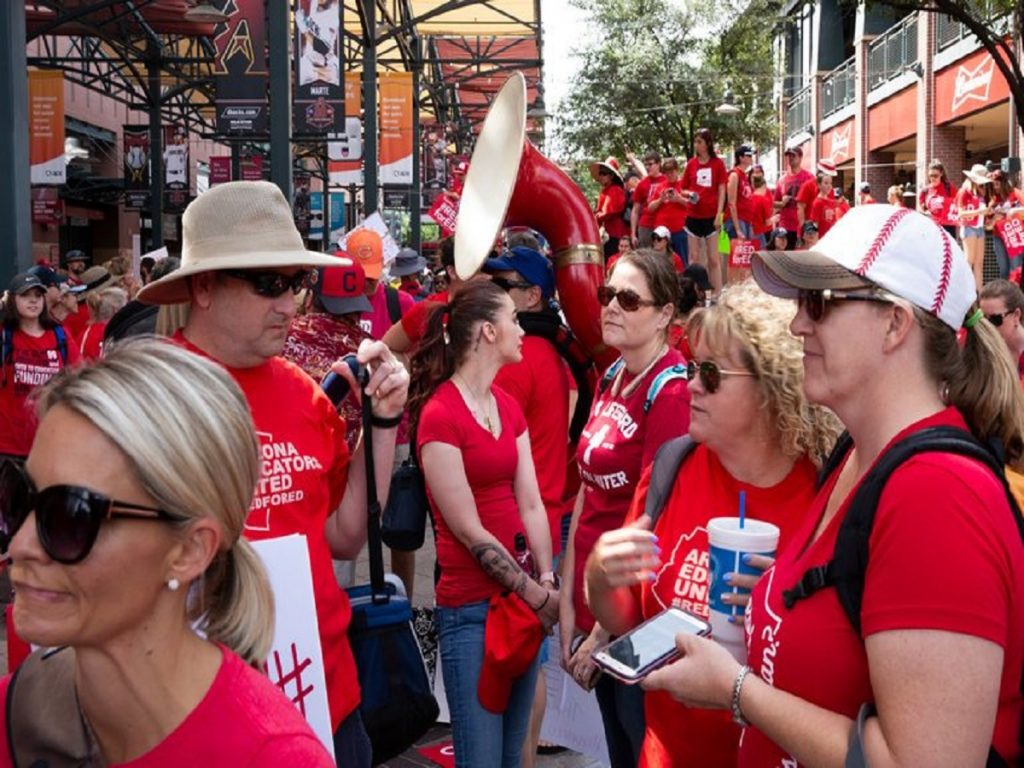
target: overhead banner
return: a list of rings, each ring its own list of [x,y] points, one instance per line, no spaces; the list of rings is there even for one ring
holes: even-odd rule
[[[63,221],[64,213],[63,203],[59,195],[60,190],[54,186],[39,186],[31,188],[32,210],[32,222],[50,225],[58,225]]]
[[[231,160],[231,156],[211,156],[209,159],[209,182],[211,186],[232,181]]]
[[[66,180],[66,164],[64,156],[64,83],[63,72],[56,70],[29,70],[28,75],[30,138],[30,179],[32,184],[63,184]]]
[[[123,167],[126,209],[140,210],[149,208],[150,174],[150,150],[149,127],[145,125],[124,125],[122,129],[123,135]]]
[[[216,28],[220,31],[214,38],[215,52],[216,129],[218,134],[266,134],[268,130],[267,105],[268,72],[265,53],[267,43],[265,23],[265,0],[214,0],[213,5],[228,15],[227,21]]]
[[[240,175],[242,181],[258,181],[263,180],[263,173],[264,163],[262,155],[251,155],[242,157],[240,161]]]
[[[363,181],[362,164],[363,151],[362,142],[362,124],[360,119],[361,105],[361,72],[349,72],[344,74],[344,103],[345,115],[344,132],[333,137],[328,143],[329,172],[331,186],[347,186],[353,184],[361,185]]]
[[[336,133],[343,130],[345,117],[340,51],[342,10],[340,0],[297,0],[294,11],[296,63],[296,83],[294,91],[294,104],[293,129],[296,134],[313,134]]]
[[[188,133],[183,126],[165,125],[163,158],[164,166],[164,207],[167,212],[183,211],[188,204],[190,187]]]
[[[414,101],[412,72],[384,72],[379,75],[380,121],[380,179],[382,184],[392,184],[411,185],[412,179],[414,142],[413,127],[413,109]]]

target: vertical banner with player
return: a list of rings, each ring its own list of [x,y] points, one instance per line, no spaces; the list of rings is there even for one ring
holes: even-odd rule
[[[310,193],[311,175],[306,172],[294,172],[293,177],[293,216],[296,227],[301,235],[305,238],[309,238],[310,220],[311,216],[310,205]]]
[[[293,124],[295,134],[316,134],[340,132],[344,128],[345,113],[343,101],[345,95],[342,83],[341,53],[342,7],[341,0],[296,0],[294,13],[296,78],[294,93],[294,109]]]
[[[380,180],[382,184],[411,185],[412,180],[413,153],[414,149],[413,120],[414,99],[412,73],[402,72],[382,72],[380,76],[379,96],[380,102]]]
[[[216,130],[218,134],[266,134],[268,129],[267,100],[268,71],[265,53],[266,45],[265,0],[215,0],[215,6],[228,15],[227,22],[218,26],[214,42],[216,49],[215,67],[216,115]]]
[[[30,145],[30,179],[32,184],[64,184],[66,180],[66,165],[64,155],[64,74],[57,70],[29,70],[28,75]]]
[[[167,212],[181,212],[188,205],[190,188],[188,132],[182,125],[165,125],[163,154],[164,170],[164,207]]]
[[[345,186],[363,183],[362,164],[363,151],[362,142],[362,124],[360,118],[361,106],[361,72],[344,72],[344,105],[345,117],[343,133],[334,135],[328,143],[329,173],[331,186]]]
[[[124,125],[122,129],[123,133],[123,170],[126,208],[130,210],[141,210],[149,207],[150,171],[150,150],[149,129],[148,125]]]

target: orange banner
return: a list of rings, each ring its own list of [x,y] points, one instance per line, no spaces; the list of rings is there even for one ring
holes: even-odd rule
[[[380,178],[382,184],[412,185],[413,149],[413,82],[411,72],[385,72],[380,75],[379,97],[380,101]]]
[[[351,184],[362,184],[362,159],[363,155],[362,140],[362,123],[360,119],[362,104],[361,81],[361,71],[347,71],[344,76],[345,131],[328,142],[330,186],[347,186]]]
[[[64,158],[64,80],[62,71],[46,70],[29,70],[29,111],[31,184],[63,184],[66,180],[66,164]]]

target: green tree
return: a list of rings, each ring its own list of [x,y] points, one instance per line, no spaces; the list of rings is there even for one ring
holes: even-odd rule
[[[586,177],[585,162],[615,154],[622,160],[625,152],[655,149],[667,155],[689,155],[695,132],[702,127],[711,128],[720,147],[745,141],[763,145],[773,141],[779,128],[772,98],[773,66],[770,31],[779,11],[778,0],[753,0],[730,6],[730,0],[713,4],[690,3],[685,10],[665,0],[570,0],[589,15],[591,22],[589,41],[578,52],[582,63],[561,106],[556,135],[581,181]],[[741,112],[737,115],[718,115],[715,110],[729,88]]]

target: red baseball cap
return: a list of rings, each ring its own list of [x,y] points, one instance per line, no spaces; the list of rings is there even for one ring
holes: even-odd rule
[[[485,628],[484,658],[478,684],[478,697],[482,707],[498,715],[506,710],[512,686],[529,668],[536,658],[545,635],[542,623],[532,609],[519,597],[513,593],[498,593],[491,598]]]
[[[372,311],[372,307],[365,293],[365,277],[363,267],[355,261],[345,265],[320,268],[318,272],[318,278],[313,288],[315,294],[327,312],[337,315]],[[338,252],[339,256],[346,257],[345,252]]]

